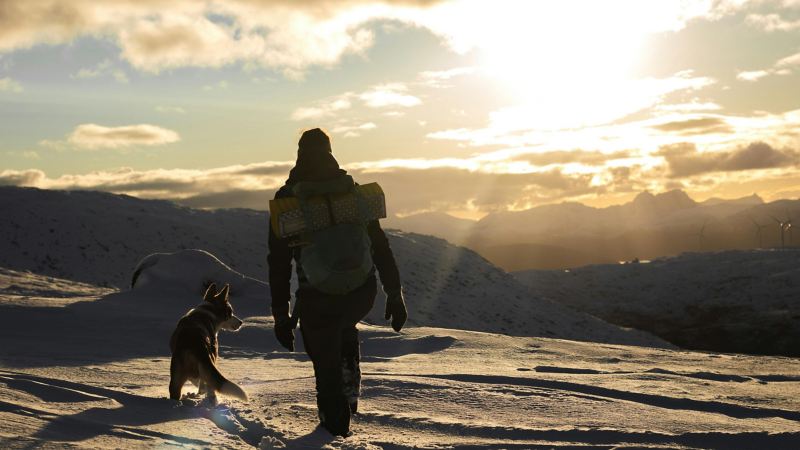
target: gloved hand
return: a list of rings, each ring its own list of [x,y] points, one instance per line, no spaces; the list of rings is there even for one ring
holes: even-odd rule
[[[280,344],[289,351],[294,351],[294,330],[297,325],[297,320],[287,314],[285,315],[276,317],[275,322],[274,329],[276,337]]]
[[[385,314],[385,320],[391,320],[391,324],[393,329],[398,332],[401,330],[406,321],[408,316],[406,307],[401,289],[396,291],[387,292],[387,296]]]

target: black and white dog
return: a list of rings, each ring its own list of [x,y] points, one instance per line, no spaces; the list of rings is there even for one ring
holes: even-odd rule
[[[228,300],[230,287],[227,283],[218,293],[215,285],[211,284],[205,293],[203,302],[181,318],[171,337],[170,344],[172,355],[170,370],[169,394],[171,399],[180,401],[182,388],[186,381],[191,381],[198,386],[198,394],[206,394],[209,401],[216,403],[216,392],[243,400],[247,400],[247,394],[236,384],[225,378],[216,367],[216,361],[218,357],[218,343],[217,336],[220,329],[236,331],[242,326],[242,320],[235,316]]]

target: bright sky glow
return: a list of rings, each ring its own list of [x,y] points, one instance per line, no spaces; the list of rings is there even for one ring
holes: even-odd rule
[[[94,188],[148,197],[178,199],[200,207],[241,206],[262,208],[290,169],[300,131],[321,125],[333,135],[335,156],[360,179],[379,181],[397,194],[391,205],[395,213],[438,210],[476,218],[490,211],[516,209],[560,201],[582,201],[598,206],[625,201],[644,189],[659,191],[680,187],[696,198],[744,196],[756,192],[767,199],[800,197],[800,94],[800,3],[779,0],[541,1],[284,1],[218,0],[212,1],[0,0],[0,171],[0,183],[51,188]]]

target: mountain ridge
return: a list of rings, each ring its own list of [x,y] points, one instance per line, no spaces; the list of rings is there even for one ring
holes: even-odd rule
[[[433,234],[473,249],[494,263],[510,271],[530,269],[551,269],[577,267],[588,264],[611,263],[639,258],[646,259],[676,255],[688,251],[710,251],[781,246],[780,232],[772,217],[800,217],[800,200],[778,200],[767,203],[756,194],[734,199],[708,199],[698,203],[680,189],[656,194],[646,191],[639,193],[631,202],[599,208],[572,202],[544,205],[525,210],[490,213],[470,227],[461,226],[456,230],[446,228],[447,221],[439,221],[440,229]],[[797,243],[786,233],[784,245],[791,246]],[[759,223],[763,230],[756,237],[754,222]],[[414,231],[413,221],[406,221],[408,231]]]

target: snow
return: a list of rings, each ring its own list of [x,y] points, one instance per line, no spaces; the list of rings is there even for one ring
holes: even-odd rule
[[[221,333],[221,369],[251,395],[249,403],[224,398],[218,407],[187,399],[180,407],[166,398],[169,373],[168,336],[180,313],[200,300],[200,295],[170,293],[157,296],[155,290],[115,292],[85,284],[47,278],[30,273],[3,270],[0,276],[0,431],[3,448],[62,447],[93,448],[148,448],[159,447],[386,449],[421,448],[713,448],[796,448],[800,439],[800,363],[796,359],[718,354],[505,335],[418,326],[397,334],[384,327],[362,325],[364,390],[359,414],[354,418],[352,438],[334,438],[317,427],[311,364],[302,353],[287,353],[278,347],[272,335],[270,318],[249,317],[240,333]],[[231,293],[236,312],[245,300]]]
[[[182,252],[183,257],[161,260],[157,276],[164,277],[161,289],[174,290],[182,282],[199,292],[207,281],[230,269],[236,272],[228,282],[248,281],[247,296],[256,299],[247,303],[255,315],[266,315],[270,301],[269,289],[260,280],[267,280],[267,214],[248,210],[194,210],[169,203],[89,191],[64,192],[22,188],[0,187],[0,206],[8,213],[5,221],[0,221],[0,232],[11,240],[0,242],[0,267],[124,289],[129,287],[136,268],[148,254]],[[624,329],[542,298],[533,297],[521,283],[474,252],[431,236],[389,231],[389,239],[398,262],[409,311],[409,325],[454,328],[527,336],[536,336],[656,346],[670,346],[664,341],[642,331]],[[384,298],[381,292],[367,322],[383,325]],[[145,270],[139,283],[144,287],[153,273]],[[202,249],[213,256],[207,257],[193,249]],[[237,284],[232,292],[242,294]]]
[[[677,257],[661,258],[646,264],[617,264],[588,266],[567,270],[552,271],[536,270],[516,272],[515,277],[528,286],[535,297],[544,297],[589,313],[613,323],[648,330],[684,348],[746,353],[800,356],[800,249],[750,250],[683,254]]]
[[[800,441],[800,361],[789,358],[680,351],[647,333],[623,329],[538,295],[510,275],[469,250],[429,236],[394,231],[389,233],[401,270],[411,320],[399,335],[383,325],[381,297],[362,329],[363,396],[348,439],[335,438],[317,426],[313,373],[298,332],[298,352],[286,352],[274,338],[266,276],[266,214],[244,210],[198,211],[166,203],[91,192],[62,192],[0,187],[0,203],[6,215],[0,226],[0,247],[0,448],[317,448],[342,449],[469,448],[797,448]],[[221,332],[220,369],[249,393],[249,402],[224,398],[218,407],[187,397],[180,405],[167,399],[169,372],[169,337],[181,315],[201,301],[203,286],[209,282],[231,283],[231,303],[245,322],[239,333]],[[792,286],[796,265],[769,275],[770,279]],[[138,266],[140,270],[132,289],[129,285]]]
[[[237,293],[238,298],[244,297],[251,298],[264,306],[264,299],[268,297],[268,284],[264,282],[244,275],[232,269],[209,252],[199,249],[190,249],[169,253],[154,253],[143,258],[136,267],[132,276],[131,289],[137,291],[176,291],[182,294],[203,294],[206,287],[212,283],[217,283],[220,289],[224,284],[229,284],[232,291]],[[263,315],[265,309],[259,312]]]

